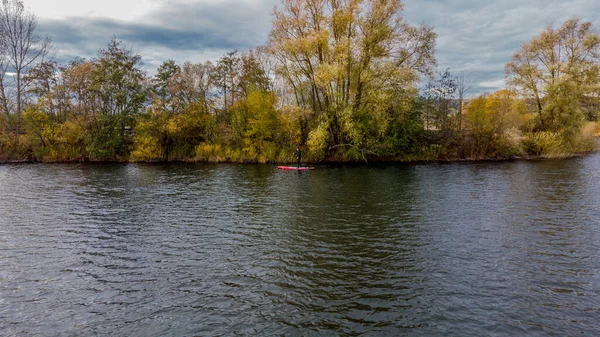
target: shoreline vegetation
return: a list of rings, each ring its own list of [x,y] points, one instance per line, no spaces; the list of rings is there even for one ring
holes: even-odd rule
[[[534,161],[579,158],[584,157],[599,152],[599,150],[595,150],[590,152],[571,153],[559,156],[535,156],[529,155],[525,156],[480,158],[476,159],[468,158],[451,158],[430,160],[418,159],[402,159],[396,158],[392,159],[388,158],[379,160],[363,161],[350,160],[346,161],[330,161],[326,160],[317,162],[307,161],[303,161],[303,165],[373,165],[388,164],[392,165],[399,164],[442,164],[465,163],[494,163],[518,161]],[[139,161],[123,160],[92,160],[86,159],[62,161],[46,161],[22,159],[18,160],[14,160],[0,160],[0,165],[39,164],[147,164],[151,165],[174,164],[227,164],[250,165],[295,165],[297,161],[283,162],[236,161],[200,160],[172,160],[168,161],[160,159]]]
[[[505,66],[507,88],[473,97],[470,92],[475,84],[471,74],[438,69],[435,54],[437,34],[430,25],[412,26],[403,17],[402,0],[344,1],[316,0],[284,0],[274,9],[271,32],[265,44],[247,52],[230,51],[216,62],[164,62],[151,77],[141,69],[142,57],[127,48],[115,37],[90,60],[77,58],[63,65],[49,58],[50,38],[36,31],[37,18],[18,0],[6,0],[0,6],[0,163],[51,162],[130,162],[293,163],[296,146],[301,147],[305,163],[438,162],[562,158],[598,151],[600,96],[600,37],[590,22],[571,18],[557,27],[549,27],[519,48]]]
[[[431,159],[416,157],[377,158],[377,157],[360,160],[328,160],[328,159],[317,161],[308,160],[308,161],[303,160],[303,166],[308,164],[315,165],[374,164],[404,164],[465,163],[490,162],[531,161],[578,158],[587,156],[595,153],[600,152],[600,137],[594,136],[597,144],[591,150],[583,152],[570,152],[560,151],[553,153],[534,155],[525,154],[521,155],[488,157],[473,158],[469,157],[439,158]],[[81,158],[66,160],[13,159],[4,160],[0,158],[0,165],[23,164],[66,164],[73,163],[96,164],[167,164],[171,163],[192,164],[196,163],[217,164],[257,164],[261,165],[278,164],[296,164],[297,160],[293,160],[280,162],[276,161],[243,160],[231,160],[230,158],[216,157],[211,158],[180,160],[182,159],[169,160],[161,159],[141,160],[119,159],[97,159]]]

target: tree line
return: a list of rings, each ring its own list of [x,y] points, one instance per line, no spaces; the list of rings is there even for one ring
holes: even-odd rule
[[[563,156],[596,150],[600,101],[600,37],[589,22],[572,18],[557,28],[550,27],[520,48],[505,67],[508,88],[467,100],[474,81],[468,74],[436,70],[436,35],[432,27],[410,25],[402,15],[402,0],[285,0],[274,10],[272,27],[267,43],[247,52],[230,51],[215,62],[164,62],[151,77],[142,70],[140,57],[114,38],[91,59],[77,58],[64,65],[49,58],[50,38],[37,33],[37,19],[20,0],[4,0],[0,6],[0,109],[5,117],[0,120],[0,160],[63,161],[154,161],[293,162],[296,145],[301,147],[308,161],[393,161],[509,158],[527,156]]]

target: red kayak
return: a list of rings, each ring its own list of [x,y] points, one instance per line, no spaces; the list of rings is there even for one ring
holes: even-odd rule
[[[292,166],[279,166],[277,168],[280,170],[301,171],[312,170],[316,169],[313,167],[308,167],[302,166],[303,167]]]

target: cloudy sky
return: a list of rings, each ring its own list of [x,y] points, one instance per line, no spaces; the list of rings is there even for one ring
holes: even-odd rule
[[[218,59],[225,51],[236,49],[243,51],[265,42],[270,28],[272,9],[280,0],[104,0],[100,1],[82,0],[24,0],[25,5],[39,17],[39,31],[50,35],[53,40],[56,57],[59,61],[65,62],[77,56],[88,58],[95,56],[98,49],[106,45],[113,35],[143,57],[145,69],[151,74],[164,60],[171,59],[181,62],[188,60],[193,62]],[[455,73],[463,71],[473,77],[475,84],[472,94],[495,90],[503,86],[503,68],[520,45],[538,34],[548,25],[559,25],[568,18],[577,17],[593,22],[596,28],[600,30],[600,1],[596,0],[405,0],[405,18],[413,24],[423,23],[433,26],[438,36],[437,56],[440,69],[448,68]]]

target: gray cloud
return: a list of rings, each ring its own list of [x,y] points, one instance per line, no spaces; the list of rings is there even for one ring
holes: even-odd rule
[[[215,60],[230,49],[246,50],[266,42],[271,24],[272,9],[280,0],[244,1],[227,0],[210,3],[191,3],[180,0],[171,0],[161,7],[142,18],[136,23],[108,19],[75,17],[64,20],[44,20],[40,22],[40,31],[50,34],[53,38],[58,60],[65,62],[77,56],[89,58],[95,56],[98,49],[106,45],[113,35],[143,56],[146,70],[151,73],[165,60],[174,59],[179,62],[189,61]],[[499,0],[495,1],[467,0],[405,0],[405,17],[412,24],[424,23],[433,26],[438,36],[437,56],[440,69],[450,68],[453,73],[463,71],[473,77],[476,84],[472,91],[472,95],[501,88],[504,75],[504,66],[521,44],[539,34],[547,25],[559,25],[568,18],[577,17],[594,22],[595,27],[600,28],[600,21],[595,14],[600,12],[600,0]]]
[[[106,45],[113,35],[142,56],[147,71],[151,72],[167,59],[174,59],[179,62],[215,59],[232,49],[245,50],[256,47],[266,41],[270,27],[271,19],[270,14],[276,1],[272,0],[255,3],[238,3],[231,0],[222,2],[210,4],[187,4],[182,2],[172,1],[151,13],[136,23],[103,18],[72,17],[65,20],[40,20],[40,30],[52,37],[57,59],[64,63],[78,56],[88,58],[96,56],[98,50]]]
[[[433,26],[438,36],[438,62],[440,69],[449,68],[455,73],[462,71],[473,76],[475,84],[471,94],[477,94],[487,91],[493,91],[500,88],[504,74],[504,67],[521,45],[540,33],[549,25],[557,26],[569,18],[576,17],[593,22],[596,28],[600,28],[600,22],[596,13],[600,12],[600,1],[594,0],[514,0],[492,1],[466,0],[405,0],[405,12],[407,20],[414,24],[425,23]]]
[[[162,26],[193,31],[213,32],[217,35],[232,39],[242,45],[256,46],[265,42],[271,26],[271,14],[273,7],[280,1],[276,0],[266,0],[251,2],[241,2],[233,0],[227,0],[217,3],[190,3],[182,1],[170,1],[168,5],[152,13],[147,17],[148,21],[156,23]]]
[[[90,47],[115,35],[120,39],[142,45],[154,45],[167,47],[174,50],[235,48],[244,44],[230,37],[210,31],[192,31],[178,30],[156,26],[126,23],[119,21],[107,19],[93,19],[73,18],[69,22],[59,21],[46,21],[42,23],[44,30],[52,36],[55,43],[82,47],[84,53],[88,52]]]

